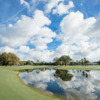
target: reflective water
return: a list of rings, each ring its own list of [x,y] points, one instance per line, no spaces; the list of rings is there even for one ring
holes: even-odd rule
[[[38,70],[34,70],[32,71],[31,69],[31,73],[28,69],[26,72],[21,72],[19,75],[19,76],[23,81],[23,82],[31,87],[32,87],[41,91],[44,91],[52,94],[56,96],[59,96],[66,99],[67,97],[70,100],[100,100],[100,71],[91,71],[75,70],[47,70],[49,69],[45,70],[46,69],[41,70],[37,69]]]

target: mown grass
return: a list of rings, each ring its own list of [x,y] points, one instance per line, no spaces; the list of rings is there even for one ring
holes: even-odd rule
[[[11,66],[12,67],[0,67],[0,100],[57,100],[57,98],[54,98],[48,95],[48,96],[38,92],[35,90],[34,90],[31,88],[23,84],[23,82],[21,82],[21,81],[18,76],[17,76],[19,72],[13,70],[29,69],[33,69],[36,67],[30,66],[20,66],[16,67],[15,65],[15,67]],[[40,66],[43,68],[44,68],[44,66]],[[37,66],[37,68],[41,68],[39,67]]]
[[[55,69],[59,69],[68,70],[100,70],[100,66],[96,65],[97,66],[61,66],[55,67]]]
[[[57,98],[53,98],[52,96],[41,94],[43,93],[38,92],[35,90],[27,86],[20,80],[18,76],[19,72],[17,70],[29,69],[44,68],[62,69],[67,70],[72,69],[87,70],[100,70],[100,66],[49,66],[51,67],[47,66],[0,66],[0,100],[57,100]]]
[[[6,69],[13,70],[17,70],[30,69],[43,68],[48,68],[48,66],[33,66],[27,65],[25,66],[0,66],[0,69]]]

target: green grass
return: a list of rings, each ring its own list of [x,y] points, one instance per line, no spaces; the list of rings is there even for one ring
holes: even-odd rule
[[[13,67],[0,67],[0,100],[57,100],[57,98],[54,98],[50,96],[45,95],[36,91],[37,90],[34,90],[31,88],[23,84],[23,82],[20,82],[22,81],[18,78],[17,74],[18,76],[18,72],[13,70],[27,69],[30,68],[28,69],[32,69],[36,67],[30,66],[15,67],[11,66]],[[45,67],[43,66],[42,66],[43,68]],[[39,69],[39,66],[38,67]]]
[[[0,69],[6,69],[13,70],[17,70],[30,69],[43,68],[49,68],[46,66],[33,66],[27,65],[25,66],[0,66]]]
[[[70,69],[75,70],[100,70],[100,66],[58,66],[54,68],[56,69],[60,69],[67,70],[65,69],[70,70],[72,70]]]
[[[0,100],[57,100],[57,98],[56,98],[51,97],[53,96],[45,95],[31,88],[26,85],[20,80],[18,76],[19,72],[17,70],[29,69],[42,68],[47,68],[49,67],[47,66],[0,66]],[[100,66],[53,66],[48,68],[58,69],[73,69],[88,70],[100,70]]]

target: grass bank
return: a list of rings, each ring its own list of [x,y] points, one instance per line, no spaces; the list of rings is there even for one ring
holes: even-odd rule
[[[33,69],[36,67],[30,66],[17,66],[19,67],[15,66],[14,67],[12,66],[10,67],[0,67],[0,100],[57,100],[57,98],[54,98],[50,96],[43,95],[43,94],[36,91],[23,84],[20,80],[17,75],[18,75],[19,72],[13,70],[29,69]],[[44,68],[44,66],[41,66],[41,68]],[[37,68],[40,68],[38,65]]]
[[[86,70],[100,70],[100,66],[50,66],[52,67],[44,66],[6,66],[8,67],[4,66],[0,66],[0,100],[57,100],[57,98],[52,98],[54,97],[44,95],[30,88],[21,82],[21,81],[18,76],[17,76],[19,72],[15,70],[31,69],[42,68],[46,68],[61,69],[67,69],[67,70],[71,69]]]

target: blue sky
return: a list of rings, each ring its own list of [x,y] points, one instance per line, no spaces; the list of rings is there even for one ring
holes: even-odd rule
[[[100,60],[99,53],[100,55],[100,27],[100,0],[48,0],[0,0],[0,53],[5,52],[12,52],[16,54],[21,60],[31,60],[35,61],[39,59],[41,61],[52,61],[55,57],[59,57],[62,55],[68,55],[75,60],[80,59],[84,57],[87,57],[90,61]]]

